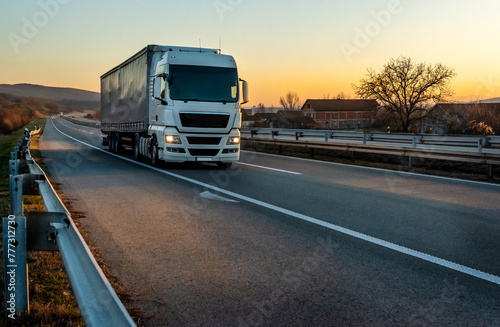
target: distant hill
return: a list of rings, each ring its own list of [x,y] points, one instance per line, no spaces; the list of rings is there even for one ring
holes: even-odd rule
[[[0,134],[9,133],[23,126],[33,119],[57,114],[61,112],[65,114],[80,113],[91,113],[93,116],[100,107],[100,93],[70,88],[47,87],[39,85],[25,84],[18,84],[14,85],[0,84]]]
[[[100,107],[100,93],[72,88],[49,87],[40,85],[28,84],[16,84],[12,85],[8,84],[0,84],[0,93],[5,93],[25,97],[33,97],[51,100],[64,107],[70,107],[74,110],[82,112],[96,110]]]
[[[481,100],[478,102],[485,103],[500,103],[500,97],[496,97],[498,98],[493,98],[489,99]]]

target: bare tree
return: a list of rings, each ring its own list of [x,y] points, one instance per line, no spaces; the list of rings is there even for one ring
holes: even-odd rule
[[[343,100],[348,98],[348,95],[342,91],[343,92],[338,93],[336,97],[336,99],[340,100],[341,99]]]
[[[384,67],[381,72],[377,73],[372,69],[368,69],[366,76],[360,80],[360,85],[353,85],[357,96],[364,99],[377,99],[381,104],[381,108],[394,116],[402,131],[407,132],[412,124],[425,116],[427,112],[427,105],[432,101],[443,101],[453,94],[449,86],[451,79],[456,75],[453,69],[440,64],[431,65],[424,63],[415,63],[408,57],[401,57],[396,59],[391,59]]]
[[[290,91],[283,97],[282,95],[280,98],[280,103],[284,110],[300,110],[300,100],[296,92],[292,92]]]
[[[265,107],[266,106],[262,103],[259,103],[257,106],[257,113],[264,113],[266,112]]]

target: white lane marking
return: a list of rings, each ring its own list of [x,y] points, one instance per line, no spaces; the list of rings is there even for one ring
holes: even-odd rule
[[[200,196],[211,200],[227,202],[239,203],[239,201],[227,198],[214,193],[209,191],[205,191],[205,192],[200,193]]]
[[[469,267],[431,255],[402,246],[349,229],[305,215],[283,208],[233,192],[180,175],[176,174],[127,158],[123,157],[86,143],[68,135],[62,132],[52,123],[55,129],[65,136],[77,142],[99,151],[115,157],[158,172],[214,191],[247,202],[287,215],[348,235],[398,252],[404,254],[460,272],[495,284],[500,285],[500,277]]]
[[[500,184],[485,182],[462,179],[450,177],[443,176],[431,175],[421,173],[417,173],[395,170],[381,168],[362,166],[358,165],[333,162],[303,158],[274,154],[252,151],[245,150],[241,150],[241,152],[281,158],[287,158],[287,159],[303,161],[311,163],[319,163],[323,164],[360,169],[378,171],[384,172],[395,173],[402,175],[406,175],[410,176],[432,178],[458,182],[475,184],[489,186],[500,187]]]
[[[244,165],[258,168],[275,171],[285,173],[297,175],[302,175],[302,173],[301,173],[290,171],[274,168],[263,166],[246,163],[240,162],[240,161],[236,163],[239,165]]]

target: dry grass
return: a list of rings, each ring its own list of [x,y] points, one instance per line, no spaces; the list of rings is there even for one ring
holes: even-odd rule
[[[85,325],[79,311],[76,300],[72,292],[60,253],[56,252],[32,251],[28,253],[28,266],[30,305],[30,311],[23,320],[22,324],[26,326],[83,326]],[[43,201],[40,196],[25,196],[23,200],[25,213],[27,212],[44,211]]]
[[[12,109],[0,108],[0,132],[6,133],[10,133],[15,130],[27,124],[31,119],[32,115],[32,111],[28,109],[26,110],[18,109],[14,108]]]

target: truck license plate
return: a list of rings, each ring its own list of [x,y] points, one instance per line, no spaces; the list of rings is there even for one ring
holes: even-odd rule
[[[213,158],[211,157],[195,157],[195,161],[200,162],[214,161],[213,160]]]

